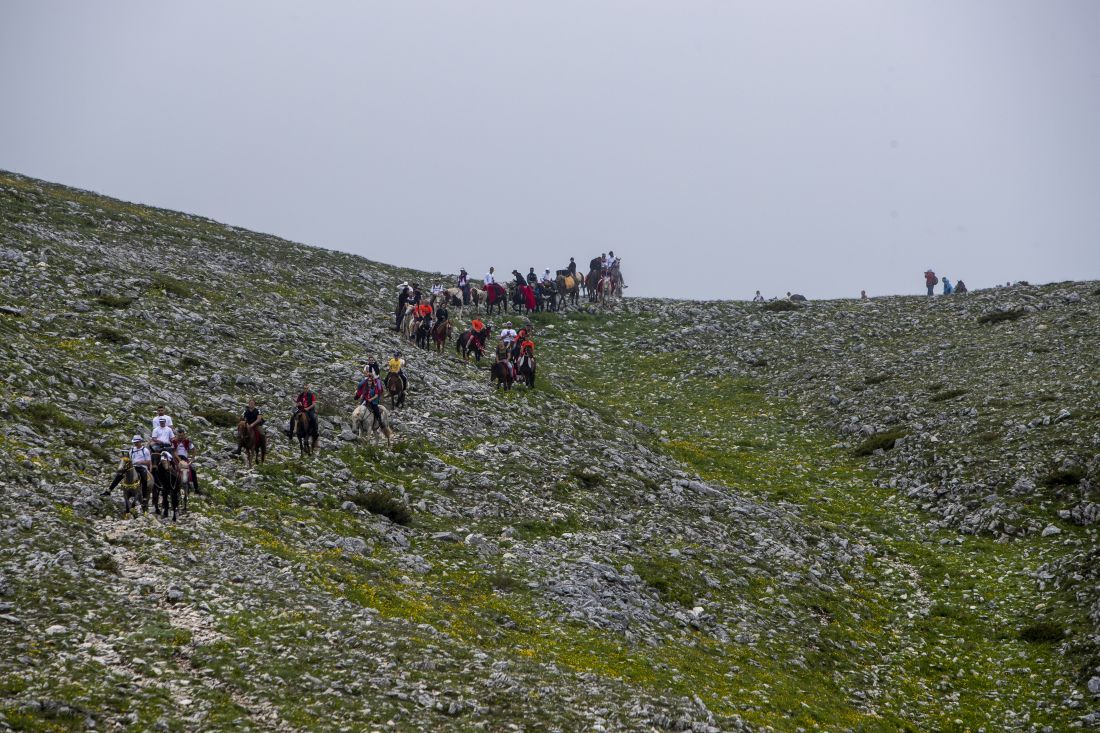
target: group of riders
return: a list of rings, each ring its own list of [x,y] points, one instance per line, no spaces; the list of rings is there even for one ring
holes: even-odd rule
[[[197,495],[202,493],[194,466],[195,447],[183,427],[176,428],[162,405],[152,419],[151,437],[147,445],[143,435],[134,434],[110,486],[101,494],[107,496],[121,483],[135,493],[139,484],[142,510],[147,512],[150,496],[154,496],[154,508],[159,512],[155,498],[157,490],[169,490],[160,486],[153,468],[158,464],[171,472],[171,482],[189,483]],[[401,283],[394,329],[401,331],[405,317],[413,320],[411,331],[418,344],[425,347],[433,332],[449,334],[451,329],[448,305],[470,305],[472,285],[466,270],[461,269],[455,289],[445,290],[439,285],[433,286],[427,299],[416,284]],[[571,288],[584,284],[591,300],[595,300],[602,285],[621,288],[620,260],[613,251],[592,259],[588,278],[578,279],[576,261],[571,257],[568,266],[551,277],[548,267],[540,278],[531,267],[526,277],[514,269],[515,293],[533,295],[535,304],[528,302],[528,310],[539,310],[546,301],[555,309],[563,280]],[[497,338],[496,357],[492,375],[508,386],[518,379],[527,379],[530,386],[534,383],[534,341],[529,327],[516,328],[507,320]],[[396,350],[388,362],[388,372],[385,381],[376,358],[370,354],[355,392],[355,400],[370,410],[377,426],[383,422],[380,406],[388,382],[390,391],[403,393],[408,388],[405,361]],[[304,414],[304,433],[315,440],[318,436],[317,399],[307,382],[296,398],[294,411],[284,433],[290,438],[295,434],[296,424]],[[479,362],[492,335],[492,327],[475,317],[469,329],[459,336],[456,349],[465,359],[472,353]],[[239,432],[246,434],[252,445],[267,445],[263,429],[264,419],[253,398],[240,416]],[[494,268],[490,267],[483,280],[486,290],[498,285]],[[168,516],[168,501],[165,497],[164,516]],[[239,441],[237,456],[243,450]]]
[[[177,509],[179,498],[178,489],[181,484],[191,486],[197,494],[202,494],[194,467],[193,460],[196,450],[184,427],[174,428],[172,417],[166,414],[163,405],[151,421],[152,425],[151,436],[147,446],[142,435],[136,434],[132,437],[130,446],[123,456],[112,482],[102,495],[107,496],[121,483],[135,490],[140,485],[140,500],[143,511],[148,511],[150,496],[154,498],[154,509],[159,513],[157,494],[164,494],[163,514],[168,517],[169,491],[173,492],[171,497],[173,512]],[[126,480],[133,477],[132,485]]]

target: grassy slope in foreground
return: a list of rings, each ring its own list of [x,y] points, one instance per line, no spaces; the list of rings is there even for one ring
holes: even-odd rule
[[[789,660],[802,652],[796,639],[779,635],[777,646],[760,649],[761,665],[743,668],[731,705],[750,720],[786,730],[795,725],[831,728],[838,724],[862,730],[897,730],[910,723],[923,730],[995,730],[1050,725],[1059,730],[1067,724],[1064,702],[1072,672],[1053,644],[1023,642],[1018,631],[1053,600],[1039,593],[1032,578],[1039,563],[1035,537],[1010,543],[929,531],[911,502],[877,485],[861,461],[835,446],[833,437],[812,426],[794,402],[767,396],[763,380],[686,376],[705,356],[689,349],[650,355],[630,346],[632,340],[659,340],[660,323],[652,317],[619,315],[606,321],[572,318],[566,335],[543,338],[542,355],[550,379],[580,385],[573,399],[601,410],[609,420],[638,420],[659,429],[666,438],[653,442],[709,480],[767,500],[798,505],[806,522],[868,540],[879,552],[868,562],[868,576],[834,598],[819,600],[828,629],[803,668],[771,667],[765,659]],[[574,345],[592,336],[605,344],[599,358],[589,358]],[[751,588],[754,603],[775,603],[765,588]],[[1085,626],[1084,616],[1064,610],[1060,622]],[[845,701],[830,693],[843,688]]]

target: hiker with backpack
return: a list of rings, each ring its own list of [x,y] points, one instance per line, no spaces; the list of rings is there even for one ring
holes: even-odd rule
[[[945,275],[942,279],[943,289],[943,295],[953,294],[954,289],[951,283]]]
[[[939,279],[931,269],[927,269],[924,274],[927,291],[927,295],[930,297],[934,295],[934,287],[939,284]]]

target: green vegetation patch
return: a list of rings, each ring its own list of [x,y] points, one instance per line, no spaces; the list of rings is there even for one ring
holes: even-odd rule
[[[877,449],[888,450],[895,448],[896,441],[904,437],[908,434],[906,430],[902,428],[897,428],[886,431],[878,432],[868,437],[853,449],[853,454],[857,456],[867,456],[873,454]]]
[[[98,325],[93,328],[94,334],[98,340],[105,342],[119,345],[129,343],[130,339],[126,334],[114,328],[104,325]]]
[[[761,308],[762,310],[770,312],[784,312],[800,310],[802,307],[791,301],[785,300],[776,300],[765,303]]]
[[[964,389],[953,389],[949,390],[939,391],[929,397],[929,401],[934,402],[940,402],[950,400],[968,393],[968,390]]]
[[[30,421],[34,425],[39,428],[48,430],[60,427],[75,430],[79,430],[84,428],[83,424],[67,415],[53,404],[41,402],[35,402],[28,405],[23,413]]]
[[[235,428],[239,422],[239,418],[236,414],[226,410],[217,408],[206,408],[204,409],[196,410],[194,414],[205,419],[213,425],[218,427],[229,428]]]
[[[126,308],[133,303],[135,299],[131,297],[108,294],[97,295],[96,302],[99,304],[106,307],[119,309]]]
[[[1060,624],[1053,622],[1038,622],[1024,627],[1019,633],[1020,640],[1030,643],[1052,643],[1060,641],[1064,638],[1065,634],[1064,627]]]
[[[189,297],[191,293],[190,287],[184,282],[160,273],[154,275],[151,289],[156,290],[162,290],[165,294],[183,298]]]
[[[399,525],[410,525],[413,520],[413,513],[406,503],[393,492],[386,490],[373,490],[365,494],[356,494],[349,499],[358,506],[374,514],[384,516]]]
[[[1027,315],[1027,311],[1020,309],[1015,309],[1004,311],[996,311],[984,314],[977,319],[979,323],[986,324],[994,324],[1009,321],[1015,321]]]
[[[1050,488],[1062,486],[1076,486],[1085,477],[1086,473],[1085,469],[1079,466],[1075,466],[1067,469],[1056,469],[1040,479],[1039,483],[1044,486]]]
[[[635,558],[633,566],[636,573],[646,584],[655,590],[663,601],[675,603],[687,608],[694,606],[695,600],[701,589],[700,583],[684,568],[683,564],[669,557],[647,558]]]

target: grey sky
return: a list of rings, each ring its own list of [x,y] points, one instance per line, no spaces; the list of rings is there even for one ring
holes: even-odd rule
[[[1100,4],[1080,1],[846,2],[393,2],[0,2],[0,167],[397,264],[441,271],[558,267],[612,249],[622,256],[630,295],[739,298],[796,291],[815,298],[920,291],[927,266],[976,288],[1015,279],[1040,281],[1100,278]]]

